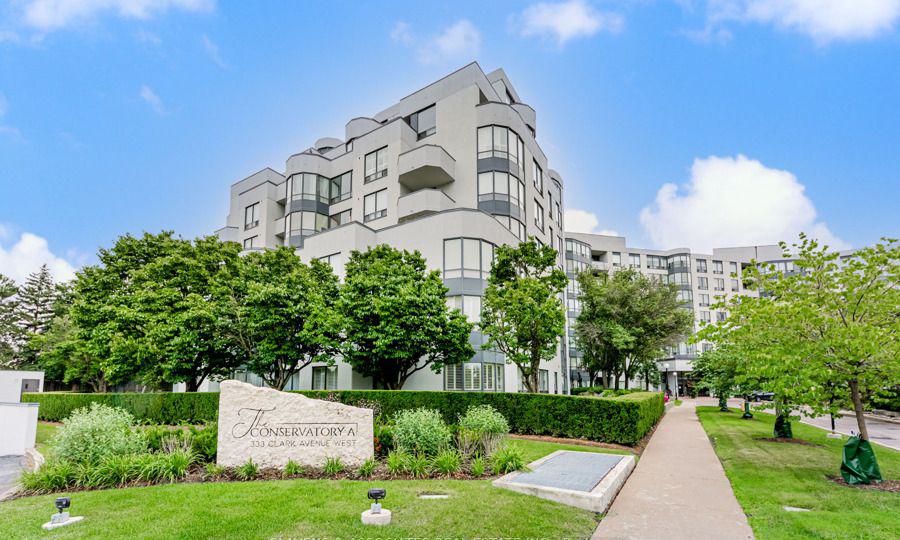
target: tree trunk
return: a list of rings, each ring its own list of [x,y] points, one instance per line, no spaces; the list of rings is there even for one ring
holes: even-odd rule
[[[646,391],[649,391],[650,389],[650,376],[649,374],[645,374],[645,387]]]
[[[614,384],[614,389],[618,390],[619,388],[619,381],[621,373],[617,370],[613,370]]]
[[[202,379],[189,378],[185,383],[186,385],[186,392],[196,392],[199,387],[200,383]]]
[[[853,403],[856,416],[860,439],[868,441],[869,439],[860,392],[859,391],[858,380],[850,380],[849,384],[851,392],[851,399]]]

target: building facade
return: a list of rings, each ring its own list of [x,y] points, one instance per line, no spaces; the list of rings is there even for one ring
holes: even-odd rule
[[[485,74],[475,62],[409,95],[372,117],[356,117],[347,122],[343,139],[321,138],[310,148],[288,157],[283,173],[266,168],[232,185],[227,225],[216,232],[221,239],[241,243],[246,251],[291,245],[303,260],[328,260],[339,277],[351,252],[382,244],[421,252],[430,268],[441,271],[449,291],[447,301],[477,323],[495,246],[515,244],[531,236],[558,249],[563,267],[563,178],[549,167],[548,159],[537,142],[536,111],[522,101],[502,69]],[[485,337],[474,331],[470,337],[477,354],[468,362],[436,374],[426,369],[415,373],[403,388],[428,390],[517,391],[521,388],[520,373],[496,352],[482,349]],[[317,364],[300,372],[287,389],[371,388],[371,381],[338,360],[334,366]],[[566,346],[563,339],[556,357],[541,368],[541,392],[566,393],[568,377]],[[252,374],[237,375],[248,381],[259,382]]]
[[[684,308],[693,311],[695,331],[705,324],[724,320],[728,313],[713,307],[717,303],[738,295],[756,296],[757,292],[744,288],[743,271],[753,261],[773,263],[778,272],[795,272],[792,259],[783,257],[782,249],[778,245],[714,248],[711,254],[694,253],[688,248],[657,250],[637,248],[628,245],[625,237],[578,233],[566,233],[565,246],[566,271],[569,281],[567,292],[567,311],[570,346],[568,350],[571,382],[572,386],[585,386],[589,384],[587,372],[582,368],[581,353],[574,342],[574,322],[580,310],[578,285],[575,279],[577,273],[588,268],[610,271],[626,268],[632,268],[656,280],[677,285],[679,298]],[[703,342],[696,344],[682,342],[668,351],[666,356],[657,360],[664,387],[679,395],[687,393],[692,385],[692,360],[701,352],[710,348],[711,344]]]

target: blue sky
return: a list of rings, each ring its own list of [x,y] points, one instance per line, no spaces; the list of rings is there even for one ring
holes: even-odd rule
[[[774,242],[807,230],[839,247],[863,245],[897,233],[900,194],[900,0],[795,0],[488,2],[217,2],[213,0],[16,0],[0,5],[0,272],[19,278],[46,261],[61,278],[94,259],[96,251],[123,233],[171,229],[187,237],[210,233],[225,222],[229,184],[267,165],[282,171],[285,158],[323,136],[341,136],[347,119],[373,113],[474,59],[487,71],[503,66],[522,98],[538,111],[538,141],[564,179],[569,229],[616,231],[640,247],[693,247]]]

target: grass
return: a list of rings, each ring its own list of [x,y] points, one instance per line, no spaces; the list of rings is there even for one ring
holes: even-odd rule
[[[900,537],[900,494],[857,489],[835,484],[825,477],[839,475],[843,441],[825,438],[827,431],[796,422],[792,424],[794,437],[813,442],[816,446],[760,441],[755,438],[772,437],[775,416],[754,412],[754,420],[741,420],[739,411],[721,414],[716,407],[697,407],[698,416],[710,439],[730,481],[737,499],[743,508],[758,539],[778,539],[811,538],[824,539],[865,538],[880,539]],[[883,476],[887,479],[900,479],[900,452],[873,444]],[[807,508],[810,512],[786,512],[784,506]]]
[[[55,434],[55,433],[59,426],[58,424],[53,424],[45,422],[39,422],[36,431],[36,449],[44,454],[48,440]]]
[[[562,444],[544,441],[521,439],[514,439],[509,442],[510,445],[518,447],[523,453],[525,463],[527,464],[553,452],[559,450],[567,450],[604,453],[631,455],[634,453],[625,450],[611,449],[592,446],[573,444]]]
[[[376,532],[382,537],[483,537],[588,538],[598,524],[594,513],[493,487],[487,480],[397,480],[393,481],[297,480],[181,484],[73,493],[71,513],[88,517],[83,523],[48,533],[39,529],[54,510],[53,499],[64,494],[29,497],[0,503],[0,538],[142,538],[176,537],[181,538],[369,538],[374,532],[360,524],[360,512],[368,508],[367,488],[382,487],[388,489],[384,507],[394,511],[392,525]],[[560,449],[622,453],[596,447],[557,444],[543,441],[515,440],[509,443],[519,448],[528,462]],[[448,493],[449,499],[421,500],[417,496],[424,492]]]
[[[683,402],[679,399],[675,399],[677,400],[674,400],[674,406],[681,406]]]

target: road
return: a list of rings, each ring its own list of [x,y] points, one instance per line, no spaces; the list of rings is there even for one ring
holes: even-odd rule
[[[870,442],[879,444],[896,450],[900,450],[900,423],[895,423],[866,417],[866,424],[869,435]],[[846,416],[835,419],[836,431],[845,435],[849,435],[858,432],[857,422],[855,416]],[[816,418],[804,417],[800,420],[804,423],[830,430],[830,418],[826,416]]]

